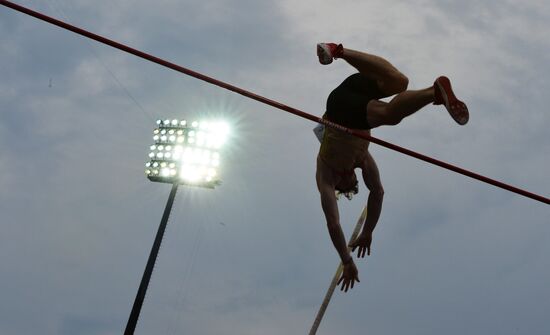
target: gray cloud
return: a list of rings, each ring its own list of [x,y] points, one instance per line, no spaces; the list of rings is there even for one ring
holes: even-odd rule
[[[138,327],[138,333],[176,333],[184,329],[195,334],[274,334],[307,332],[338,260],[327,235],[314,182],[314,162],[318,144],[311,131],[313,125],[265,106],[81,38],[7,9],[0,9],[0,67],[0,210],[1,214],[0,261],[4,268],[0,280],[4,293],[0,309],[0,332],[7,334],[98,334],[118,334],[124,327],[170,187],[149,183],[142,174],[154,118],[223,114],[235,120],[236,135],[225,159],[224,185],[215,191],[181,188]],[[339,60],[329,67],[319,67],[313,51],[317,40],[333,39],[386,56],[410,76],[413,87],[428,85],[441,72],[448,73],[473,110],[469,127],[456,127],[446,114],[431,106],[396,127],[376,130],[374,135],[546,195],[550,186],[545,167],[550,164],[546,106],[548,46],[545,38],[549,8],[544,2],[513,3],[442,2],[290,2],[216,1],[208,3],[164,1],[155,6],[142,1],[70,2],[57,0],[44,3],[31,1],[27,5],[166,58],[318,115],[322,114],[327,93],[352,70]],[[350,295],[336,294],[318,334],[354,333],[547,334],[548,289],[548,207],[373,146],[385,182],[386,202],[369,261],[359,263],[361,283]],[[342,224],[348,236],[367,195],[363,187],[357,201],[341,203]]]

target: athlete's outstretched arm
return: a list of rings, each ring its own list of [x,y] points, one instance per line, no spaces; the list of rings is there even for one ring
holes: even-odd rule
[[[339,215],[335,190],[336,183],[329,167],[318,156],[317,163],[316,180],[321,199],[321,203],[325,216],[330,236],[334,246],[336,249],[344,266],[343,271],[338,283],[343,291],[347,292],[347,290],[354,287],[355,281],[359,282],[358,271],[349,252],[339,220]]]
[[[318,187],[320,194],[322,207],[326,220],[327,226],[332,242],[338,253],[342,262],[345,263],[349,263],[351,259],[351,256],[348,250],[344,235],[339,220],[339,215],[336,196],[335,193],[334,188],[319,178],[317,178]]]
[[[337,285],[341,285],[341,290],[347,292],[347,290],[354,287],[355,281],[359,282],[358,271],[348,250],[343,232],[339,222],[337,202],[334,190],[330,185],[323,186],[322,184],[318,186],[321,194],[321,201],[331,239],[337,251],[344,266],[342,273]]]
[[[359,247],[357,255],[359,257],[364,257],[365,254],[370,255],[370,250],[372,239],[372,233],[378,222],[382,207],[384,192],[380,177],[379,171],[375,161],[369,152],[362,166],[362,174],[365,183],[370,192],[369,193],[367,205],[367,210],[368,214],[361,233],[356,240],[351,243],[352,251]]]
[[[320,157],[317,158],[316,181],[320,195],[322,208],[325,216],[328,230],[332,241],[341,259],[342,263],[346,264],[350,262],[352,258],[349,252],[339,219],[339,214],[335,190],[335,186],[337,181],[330,168]]]

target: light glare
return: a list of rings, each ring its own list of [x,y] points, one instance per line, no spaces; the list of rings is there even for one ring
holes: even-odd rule
[[[230,131],[228,124],[224,122],[214,121],[197,121],[189,122],[185,120],[168,119],[156,121],[157,126],[153,131],[153,139],[155,143],[150,146],[149,160],[146,164],[146,174],[150,180],[171,183],[179,181],[184,184],[191,184],[203,187],[212,187],[219,183],[218,170],[220,163],[220,155],[218,151],[226,141]]]

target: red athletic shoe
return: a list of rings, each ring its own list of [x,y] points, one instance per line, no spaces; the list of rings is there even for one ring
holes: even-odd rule
[[[328,43],[317,43],[317,55],[321,64],[326,65],[330,64],[333,60],[342,56],[343,52],[343,48],[342,44]]]
[[[459,125],[464,125],[468,122],[469,118],[469,114],[468,109],[465,103],[457,99],[452,89],[450,81],[446,76],[441,76],[435,80],[434,85],[435,96],[434,97],[434,105],[444,105],[451,116]]]

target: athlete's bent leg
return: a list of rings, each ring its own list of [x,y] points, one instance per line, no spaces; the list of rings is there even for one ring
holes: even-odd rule
[[[381,57],[363,52],[345,48],[341,44],[329,43],[319,43],[317,46],[317,53],[320,63],[326,65],[332,63],[333,59],[341,58],[345,60],[351,65],[356,68],[359,72],[377,82],[380,89],[386,96],[390,96],[405,91],[408,85],[408,78],[403,74],[387,60]]]
[[[361,73],[377,81],[380,90],[388,96],[390,96],[406,90],[408,85],[408,78],[403,74],[388,61],[381,57],[363,52],[344,48],[341,58],[345,60],[354,67]]]
[[[388,103],[376,100],[370,101],[367,107],[367,118],[369,125],[373,128],[384,125],[396,125],[401,122],[404,118],[418,111],[430,103],[434,102],[434,87],[430,87],[420,90],[413,90],[402,92],[397,95]]]

